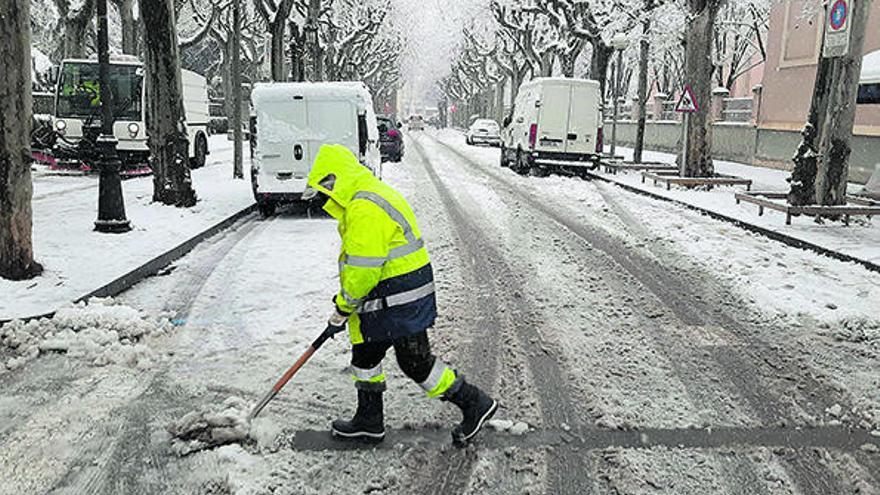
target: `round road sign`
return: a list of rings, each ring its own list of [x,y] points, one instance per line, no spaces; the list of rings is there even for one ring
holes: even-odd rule
[[[845,26],[848,13],[848,5],[847,0],[836,0],[830,9],[829,18],[829,24],[832,29],[838,30]]]

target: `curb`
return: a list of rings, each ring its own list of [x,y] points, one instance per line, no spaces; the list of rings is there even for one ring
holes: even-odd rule
[[[74,300],[73,303],[85,302],[94,297],[113,297],[125,291],[150,276],[154,275],[164,268],[185,255],[202,242],[209,238],[226,229],[242,218],[256,211],[256,204],[253,204],[222,220],[218,223],[199,233],[173,248],[165,252],[108,283]],[[27,321],[44,318],[53,318],[55,311],[42,314],[9,319],[0,319],[0,326],[14,320]]]
[[[585,175],[598,180],[615,185],[625,190],[655,199],[673,203],[678,205],[701,213],[715,219],[729,223],[748,231],[759,234],[790,246],[811,251],[840,261],[856,263],[871,271],[880,273],[880,265],[849,255],[823,247],[795,237],[762,227],[713,211],[675,199],[666,197],[649,191],[602,176],[586,170]]]

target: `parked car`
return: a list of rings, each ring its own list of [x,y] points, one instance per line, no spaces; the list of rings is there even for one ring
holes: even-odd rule
[[[561,171],[577,174],[586,169],[593,169],[598,166],[603,147],[602,124],[600,113],[600,91],[598,81],[563,78],[536,78],[520,87],[511,114],[504,119],[502,133],[501,166],[511,168],[521,174],[532,173],[542,175],[552,171]]]
[[[400,123],[390,116],[380,115],[377,118],[379,135],[381,160],[385,161],[400,162],[403,156],[404,150],[404,143]]]
[[[424,129],[424,122],[422,116],[418,114],[414,114],[409,117],[408,126],[408,130],[412,131],[413,130],[418,130],[420,131]]]
[[[381,165],[377,122],[369,89],[362,82],[323,82],[319,83],[261,83],[255,85],[252,95],[254,114],[251,118],[253,129],[251,141],[254,145],[251,173],[253,194],[262,215],[271,216],[279,204],[300,202],[307,187],[307,176],[322,144],[341,144],[349,148],[374,175],[381,177]]]
[[[496,121],[489,119],[476,119],[471,125],[466,134],[466,143],[470,145],[481,144],[487,144],[491,146],[501,146],[500,127]]]

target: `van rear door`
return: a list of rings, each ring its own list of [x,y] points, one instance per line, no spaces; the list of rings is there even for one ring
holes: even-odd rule
[[[559,152],[565,151],[565,142],[568,125],[570,107],[569,100],[569,86],[565,84],[546,84],[541,88],[540,105],[538,113],[538,123],[536,145],[536,149],[544,151]]]
[[[256,107],[258,132],[256,159],[260,165],[260,174],[273,178],[273,183],[290,181],[301,182],[306,178],[311,165],[307,152],[308,142],[304,139],[309,131],[308,126],[307,104],[301,95],[293,98],[267,102]],[[288,189],[282,187],[279,192]]]
[[[315,99],[308,102],[309,127],[309,133],[306,139],[308,144],[307,148],[308,166],[307,171],[309,170],[322,144],[341,144],[347,147],[356,156],[360,156],[357,124],[358,120],[356,106],[353,101],[338,99]]]
[[[569,153],[588,154],[595,154],[598,123],[598,89],[592,84],[580,84],[576,83],[571,85],[570,109],[565,151]]]

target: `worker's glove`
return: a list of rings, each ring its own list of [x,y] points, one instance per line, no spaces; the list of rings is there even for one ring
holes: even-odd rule
[[[345,330],[345,326],[350,315],[351,314],[341,311],[337,306],[334,310],[328,320],[328,326],[327,330],[331,333],[331,336],[344,330]]]

